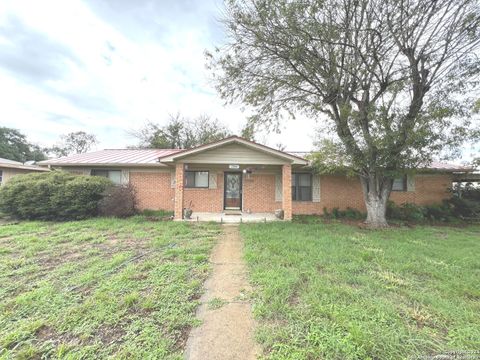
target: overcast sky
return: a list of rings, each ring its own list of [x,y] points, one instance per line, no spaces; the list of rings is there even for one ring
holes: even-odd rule
[[[81,130],[96,134],[100,141],[99,148],[121,148],[136,141],[128,135],[128,129],[138,129],[148,120],[165,124],[169,114],[180,112],[187,116],[208,114],[221,120],[233,132],[238,133],[245,122],[245,116],[238,106],[224,106],[209,81],[209,73],[205,66],[204,51],[222,43],[224,34],[218,19],[222,8],[222,0],[68,0],[44,0],[40,1],[2,0],[0,6],[0,109],[1,125],[20,129],[33,142],[46,146],[56,142],[60,134]],[[262,138],[271,146],[281,142],[290,150],[309,150],[312,145],[311,132],[314,122],[306,120],[288,121],[282,134]]]

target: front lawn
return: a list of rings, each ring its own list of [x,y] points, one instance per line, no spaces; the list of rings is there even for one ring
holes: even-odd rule
[[[371,231],[337,223],[325,224],[270,223],[266,224],[243,224],[240,230],[246,242],[246,257],[250,270],[251,281],[256,288],[254,295],[254,313],[259,323],[257,336],[268,359],[403,359],[429,355],[448,350],[480,351],[480,226],[461,228],[437,227],[396,228],[379,231]]]
[[[28,222],[0,227],[0,359],[17,358],[66,358],[70,359],[91,358],[140,359],[181,359],[189,329],[196,324],[195,313],[203,283],[209,271],[208,256],[220,229],[217,225],[170,222],[154,222],[140,216],[124,220],[114,219],[97,219],[64,223]]]

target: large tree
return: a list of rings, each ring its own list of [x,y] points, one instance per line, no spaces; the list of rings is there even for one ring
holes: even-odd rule
[[[220,140],[230,135],[228,129],[221,124],[217,119],[213,119],[207,115],[202,115],[191,119],[178,114],[176,115],[171,115],[166,125],[161,126],[152,122],[147,123],[141,130],[130,133],[139,140],[139,147],[171,149],[187,149],[204,144]]]
[[[300,112],[317,119],[326,134],[335,133],[335,142],[350,169],[360,177],[368,215],[366,221],[373,226],[386,226],[386,205],[392,188],[393,178],[404,171],[427,163],[447,147],[455,148],[472,133],[470,90],[476,89],[480,64],[478,60],[480,11],[477,0],[227,0],[224,20],[227,30],[227,44],[209,56],[220,95],[230,101],[239,101],[250,106],[256,111],[251,120],[269,126],[277,126],[283,117]]]
[[[53,153],[57,156],[67,156],[73,154],[85,153],[91,150],[94,146],[98,144],[98,140],[94,134],[90,134],[83,131],[79,131],[66,134],[60,136],[60,143],[56,145],[48,150]]]
[[[0,127],[0,157],[20,162],[33,161],[38,161],[46,159],[44,152],[39,146],[29,143],[25,135],[15,129],[4,127]]]

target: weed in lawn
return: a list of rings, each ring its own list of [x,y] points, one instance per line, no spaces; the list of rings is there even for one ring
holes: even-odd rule
[[[219,309],[229,302],[221,298],[216,297],[216,298],[211,299],[208,303],[208,309],[213,310]]]

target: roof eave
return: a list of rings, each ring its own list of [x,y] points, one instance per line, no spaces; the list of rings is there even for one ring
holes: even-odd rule
[[[161,163],[45,163],[41,165],[47,166],[80,167],[93,167],[91,166],[100,167],[165,167],[169,165]]]

